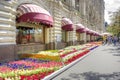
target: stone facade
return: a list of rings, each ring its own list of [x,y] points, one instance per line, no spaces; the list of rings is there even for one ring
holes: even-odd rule
[[[70,19],[74,24],[78,23],[80,23],[89,28],[100,33],[103,31],[104,23],[104,1],[102,0],[4,0],[0,1],[0,47],[1,56],[3,54],[13,56],[11,57],[7,56],[2,56],[2,58],[0,58],[0,61],[4,59],[8,59],[15,58],[17,52],[23,50],[23,49],[25,46],[21,49],[16,43],[16,26],[19,24],[16,24],[16,20],[17,12],[16,10],[19,5],[25,3],[31,3],[39,6],[43,8],[49,12],[52,16],[54,20],[54,24],[53,27],[47,29],[45,35],[49,38],[46,38],[45,43],[45,45],[41,46],[40,50],[51,49],[60,49],[70,45],[75,45],[77,40],[76,39],[76,32],[75,25],[74,25],[74,29],[73,31],[69,31],[66,33],[70,36],[67,37],[67,42],[69,43],[65,43],[61,41],[62,34],[61,23],[62,17],[66,17]],[[81,38],[80,40],[85,42],[87,41],[86,34],[82,33],[84,34],[81,34]],[[27,48],[29,49],[29,48],[31,45]],[[18,47],[18,48],[16,47],[17,45]],[[5,46],[7,47],[2,47]],[[5,48],[8,47],[10,48]],[[33,46],[32,48],[34,48]],[[34,52],[34,49],[33,50]]]

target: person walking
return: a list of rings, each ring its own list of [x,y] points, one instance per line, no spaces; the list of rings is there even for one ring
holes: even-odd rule
[[[103,45],[107,44],[107,36],[105,34],[103,37]]]
[[[116,46],[116,44],[118,40],[117,36],[115,35],[114,34],[113,41],[114,46]]]
[[[108,36],[107,38],[108,42],[107,44],[109,45],[112,44],[113,39],[112,36]]]

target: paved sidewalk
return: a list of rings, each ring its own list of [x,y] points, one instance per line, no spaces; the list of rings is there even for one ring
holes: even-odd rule
[[[101,46],[90,52],[90,55],[89,55],[80,61],[76,64],[65,71],[53,79],[51,80],[120,80],[120,48],[116,47],[112,45],[103,45],[105,46]]]

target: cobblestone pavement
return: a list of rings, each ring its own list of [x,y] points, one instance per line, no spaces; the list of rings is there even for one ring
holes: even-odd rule
[[[120,45],[116,46],[110,45],[103,45],[90,52],[90,54],[86,57],[77,63],[73,66],[68,69],[60,74],[51,80],[120,80]]]

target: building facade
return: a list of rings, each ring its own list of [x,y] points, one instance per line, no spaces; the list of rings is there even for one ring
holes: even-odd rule
[[[97,37],[103,30],[104,24],[104,1],[102,0],[2,0],[4,1],[0,1],[0,53],[1,51],[0,57],[0,61],[14,60],[17,56],[17,54],[30,53],[34,53],[41,50],[52,49],[61,49],[67,46],[75,45],[91,41],[94,41]],[[79,28],[76,27],[78,26]]]

